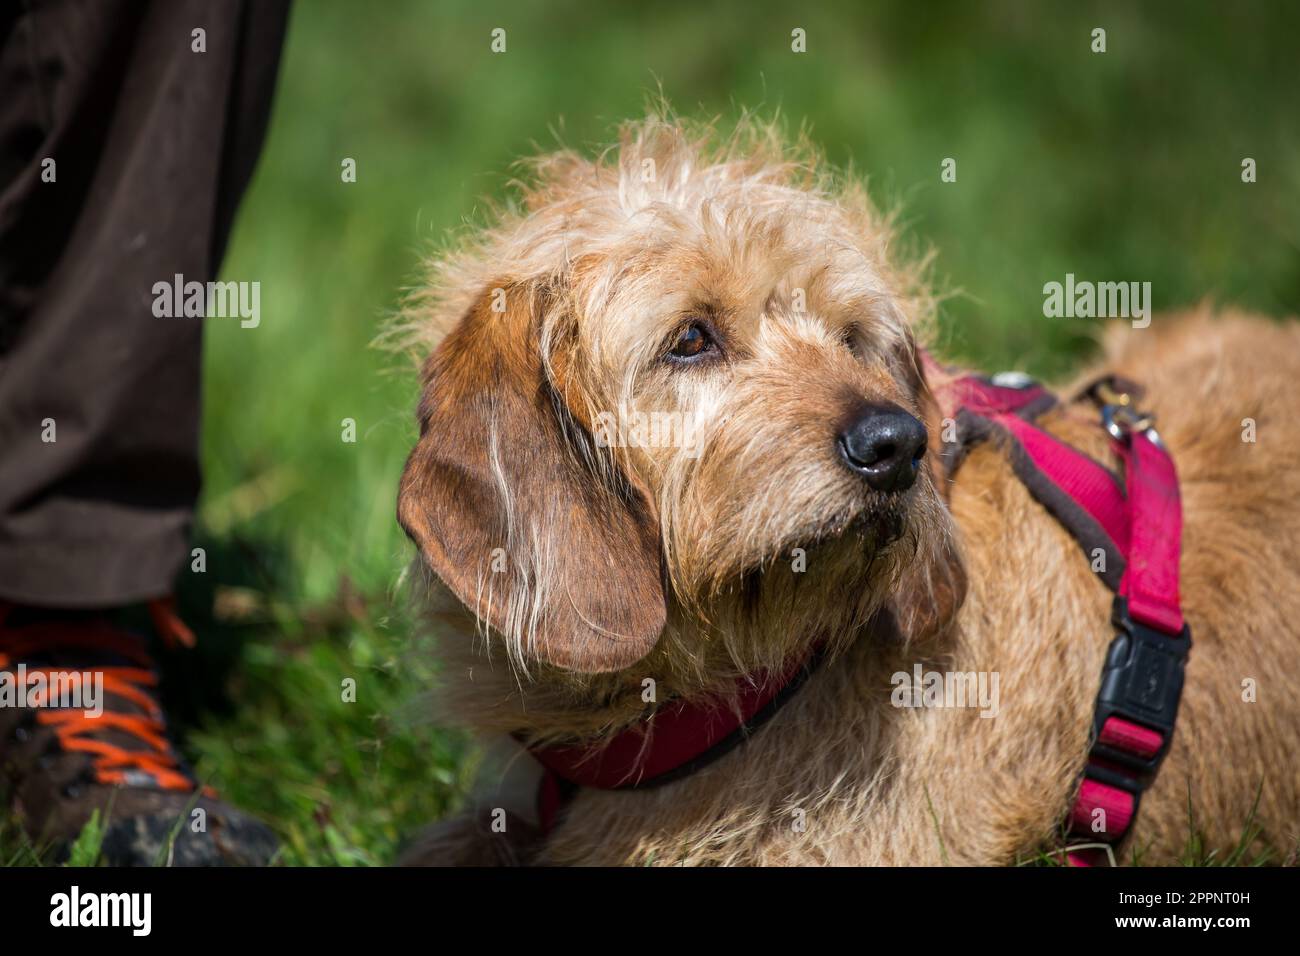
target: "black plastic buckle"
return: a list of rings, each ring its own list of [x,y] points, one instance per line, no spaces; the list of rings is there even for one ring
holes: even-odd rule
[[[1137,796],[1149,786],[1170,746],[1184,680],[1184,669],[1191,647],[1190,629],[1185,625],[1180,635],[1170,635],[1134,621],[1129,615],[1127,600],[1117,597],[1114,602],[1113,622],[1119,631],[1108,649],[1095,709],[1092,742],[1086,775]],[[1112,715],[1157,731],[1162,735],[1162,745],[1155,754],[1146,758],[1100,743],[1102,727]]]

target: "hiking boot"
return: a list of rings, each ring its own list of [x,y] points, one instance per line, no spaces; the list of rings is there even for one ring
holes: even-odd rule
[[[105,828],[100,860],[112,866],[174,866],[267,865],[278,847],[267,827],[219,800],[209,788],[201,788],[167,736],[163,711],[155,695],[159,677],[142,638],[113,623],[105,614],[16,607],[0,602],[0,789],[13,819],[20,823],[37,849],[51,846],[61,861],[96,809]],[[160,600],[148,605],[156,629],[167,644],[193,646],[194,636],[175,614],[170,601]]]

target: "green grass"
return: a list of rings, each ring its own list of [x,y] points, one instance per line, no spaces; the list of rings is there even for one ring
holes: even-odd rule
[[[231,800],[265,817],[285,840],[284,864],[373,864],[391,861],[405,835],[451,806],[465,790],[466,742],[422,718],[433,661],[396,597],[394,583],[411,554],[394,520],[395,485],[414,434],[414,384],[408,370],[369,346],[416,275],[421,254],[505,187],[511,162],[540,143],[600,144],[658,88],[685,115],[732,115],[743,105],[807,122],[832,160],[867,173],[879,203],[903,206],[907,244],[937,249],[937,277],[949,291],[941,323],[945,348],[976,363],[1057,374],[1092,348],[1095,323],[1042,318],[1042,284],[1072,271],[1081,278],[1151,280],[1157,309],[1212,298],[1275,314],[1300,312],[1300,128],[1294,123],[1296,10],[1276,4],[1022,4],[802,4],[661,2],[652,5],[394,0],[377,7],[341,0],[305,0],[295,7],[267,148],[239,218],[222,277],[262,282],[260,328],[217,319],[207,323],[203,460],[206,479],[196,543],[207,550],[207,572],[182,576],[183,607],[200,632],[200,651],[167,659],[167,692],[199,772]],[[0,863],[27,859],[12,835],[0,832]],[[1092,27],[1108,29],[1108,53],[1089,52]],[[1259,182],[1240,182],[1242,157],[1258,160]],[[507,53],[489,52],[490,29],[507,29]],[[808,54],[790,53],[792,28],[807,30]],[[958,182],[940,183],[940,162],[957,158]],[[357,160],[358,182],[340,182],[342,158]],[[341,441],[342,419],[357,421],[357,442]],[[343,679],[356,680],[356,703],[341,700]]]

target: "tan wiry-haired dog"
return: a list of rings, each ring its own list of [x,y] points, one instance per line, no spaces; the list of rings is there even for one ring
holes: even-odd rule
[[[439,262],[408,318],[432,352],[424,366],[419,438],[400,485],[399,518],[442,585],[443,713],[478,732],[535,742],[605,739],[672,700],[734,695],[746,676],[780,671],[817,644],[830,652],[797,694],[744,743],[699,772],[653,790],[580,790],[545,839],[513,814],[503,835],[484,823],[492,803],[435,831],[417,855],[428,862],[772,864],[1004,864],[1052,847],[1084,766],[1102,661],[1112,635],[1109,594],[1065,530],[1027,494],[997,442],[976,446],[950,482],[938,462],[943,423],[912,339],[931,306],[913,272],[890,263],[888,227],[859,186],[824,173],[807,146],[788,147],[770,126],[748,121],[726,139],[668,118],[628,125],[617,150],[595,162],[566,151],[536,160],[519,205]],[[1300,448],[1290,434],[1300,417],[1300,330],[1254,319],[1166,316],[1110,342],[1105,367],[1142,383],[1180,472],[1186,519],[1182,565],[1184,608],[1195,638],[1174,744],[1128,842],[1149,864],[1174,861],[1194,831],[1212,848],[1232,847],[1249,826],[1262,830],[1251,850],[1291,854],[1300,836],[1300,656]],[[896,708],[890,675],[927,669],[999,675],[997,716],[972,708]],[[1043,425],[1099,460],[1115,463],[1091,406],[1065,403]],[[610,435],[610,419],[678,423],[669,429]],[[1244,418],[1254,419],[1258,441],[1242,441]]]

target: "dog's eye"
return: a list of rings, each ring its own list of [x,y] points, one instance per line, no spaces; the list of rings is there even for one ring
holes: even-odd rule
[[[702,323],[696,322],[691,324],[682,330],[670,352],[671,356],[677,359],[694,359],[713,351],[716,347],[712,336]]]

